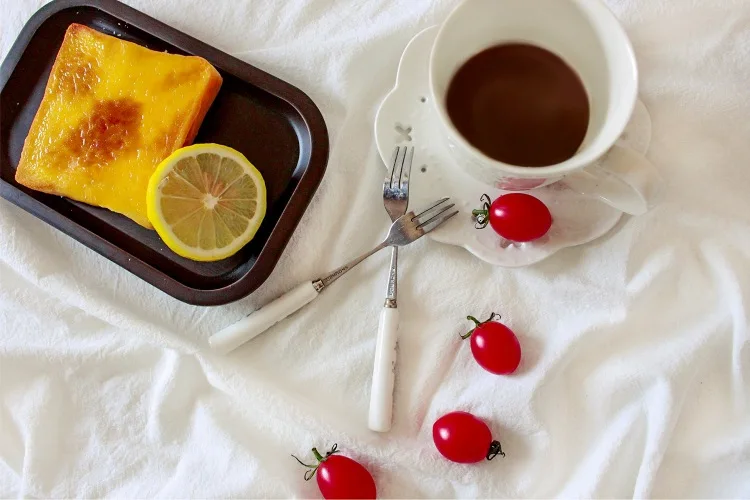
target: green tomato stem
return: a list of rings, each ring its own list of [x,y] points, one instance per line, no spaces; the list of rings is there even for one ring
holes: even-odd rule
[[[314,477],[321,463],[322,463],[332,455],[338,452],[337,448],[337,444],[334,444],[331,450],[326,453],[324,458],[316,448],[312,448],[312,451],[315,457],[318,462],[316,465],[309,465],[303,462],[297,457],[294,455],[291,456],[296,460],[302,465],[309,469],[305,472],[304,478],[307,482]]]
[[[472,316],[467,316],[467,319],[475,323],[475,327],[473,328],[468,332],[460,335],[461,339],[465,340],[471,336],[477,327],[479,327],[481,324],[479,320]]]
[[[477,328],[484,324],[495,320],[495,318],[500,319],[501,317],[500,315],[493,312],[487,320],[481,322],[473,316],[469,315],[467,319],[475,323],[475,327],[465,334],[461,334],[460,337],[465,340],[471,336]]]
[[[472,210],[472,217],[475,222],[475,227],[478,229],[483,229],[488,225],[489,221],[489,211],[491,207],[491,201],[488,195],[484,194],[479,198],[482,203],[482,208]]]

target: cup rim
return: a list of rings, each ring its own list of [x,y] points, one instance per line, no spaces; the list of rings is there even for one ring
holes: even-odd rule
[[[627,64],[632,68],[633,82],[632,88],[621,107],[625,111],[612,119],[618,121],[616,128],[619,132],[596,149],[588,148],[578,152],[570,158],[557,164],[540,167],[529,167],[510,164],[491,158],[469,143],[453,124],[445,108],[444,99],[439,99],[435,87],[434,74],[435,60],[438,56],[436,50],[441,39],[445,37],[446,29],[451,18],[471,4],[474,0],[464,0],[454,8],[440,26],[431,49],[429,65],[429,89],[434,110],[438,113],[442,126],[448,130],[454,140],[475,159],[483,162],[491,167],[518,177],[535,178],[565,174],[593,163],[611,149],[626,127],[633,113],[637,99],[639,75],[638,68],[632,44],[623,27],[609,7],[600,0],[566,0],[593,14],[598,21],[606,23],[607,29],[621,41],[627,54]]]

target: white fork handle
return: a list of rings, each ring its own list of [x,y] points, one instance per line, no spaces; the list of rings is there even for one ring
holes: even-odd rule
[[[393,397],[396,361],[396,348],[398,337],[398,309],[385,307],[381,313],[375,354],[368,422],[369,429],[379,432],[386,432],[390,430],[392,422]]]
[[[268,304],[235,323],[212,335],[209,339],[209,344],[214,350],[224,354],[228,353],[255,337],[291,314],[295,312],[318,296],[318,293],[311,282],[305,282]]]

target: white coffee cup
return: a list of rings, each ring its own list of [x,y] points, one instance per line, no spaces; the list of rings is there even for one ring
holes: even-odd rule
[[[455,161],[455,165],[481,181],[501,189],[515,191],[532,189],[564,179],[567,185],[576,190],[599,198],[621,211],[636,215],[644,213],[654,204],[662,183],[656,169],[639,153],[615,144],[629,122],[637,99],[638,75],[636,61],[630,41],[612,12],[598,0],[465,0],[449,16],[440,28],[432,49],[429,68],[431,100],[438,116],[443,136]],[[470,144],[452,124],[445,106],[447,90],[454,74],[471,57],[484,49],[501,44],[520,42],[535,45],[555,53],[568,63],[579,75],[589,96],[590,114],[589,126],[582,145],[574,156],[558,164],[542,167],[526,167],[507,164],[489,157]]]

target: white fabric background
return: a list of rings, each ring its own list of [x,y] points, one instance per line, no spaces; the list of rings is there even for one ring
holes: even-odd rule
[[[665,203],[646,216],[624,219],[612,232],[591,244],[563,251],[536,266],[514,270],[492,268],[460,249],[423,241],[402,253],[400,300],[402,320],[394,431],[382,436],[366,429],[370,376],[387,259],[384,252],[345,277],[313,304],[227,358],[215,355],[206,348],[208,335],[303,280],[311,278],[375,243],[388,225],[379,194],[383,170],[375,155],[372,127],[378,103],[392,85],[399,57],[408,40],[423,28],[440,22],[457,0],[256,0],[127,0],[134,7],[291,82],[309,94],[325,114],[333,146],[325,179],[271,278],[252,296],[226,307],[202,308],[181,304],[6,201],[0,201],[0,497],[319,497],[290,454],[309,456],[309,447],[337,444],[370,468],[382,497],[750,497],[750,0],[607,0],[632,37],[641,69],[641,95],[653,117],[653,140],[649,155],[668,181]],[[487,420],[509,456],[470,467],[441,460],[431,441],[431,425],[438,416],[454,409],[467,409]],[[521,337],[524,359],[519,375],[499,378],[481,370],[457,338],[467,313],[483,316],[495,310]],[[1,0],[1,56],[42,0]]]

